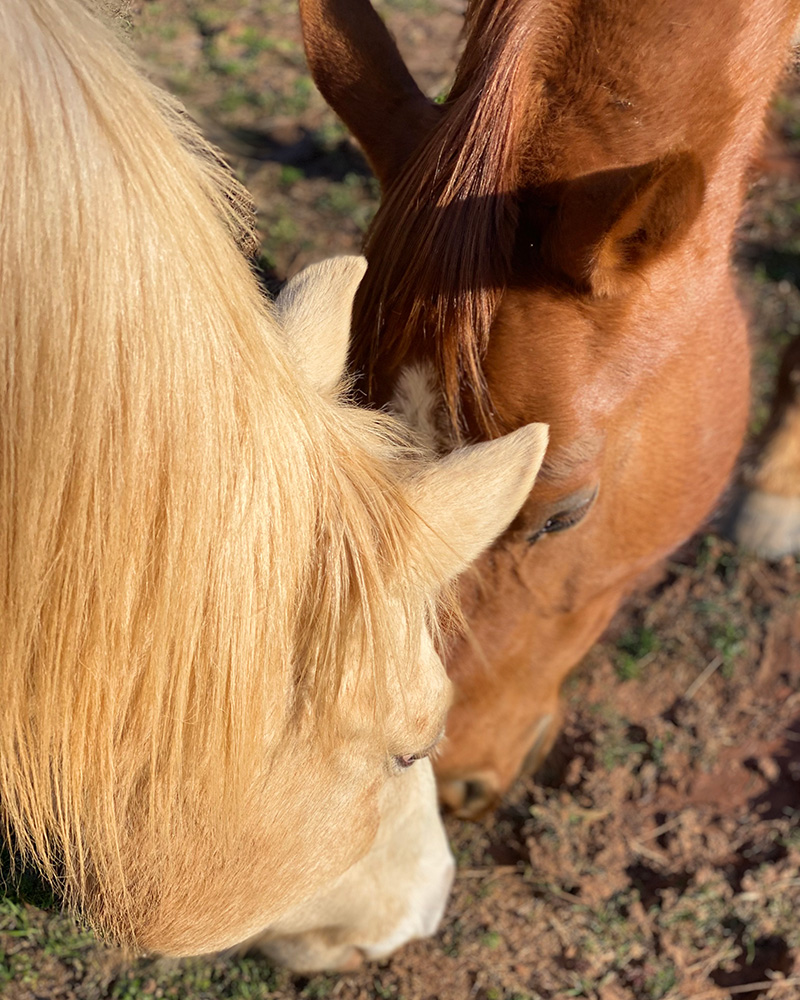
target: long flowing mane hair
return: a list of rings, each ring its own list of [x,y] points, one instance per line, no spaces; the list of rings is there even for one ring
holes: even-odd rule
[[[542,30],[542,21],[556,17],[547,4],[532,17],[523,0],[495,3],[472,0],[467,11],[465,48],[440,117],[418,149],[384,191],[383,201],[366,238],[365,251],[371,265],[354,304],[352,366],[364,375],[367,394],[372,395],[376,358],[389,371],[414,352],[411,346],[422,338],[434,346],[427,355],[435,358],[453,431],[463,430],[463,401],[469,398],[473,417],[489,436],[496,430],[481,363],[494,313],[509,276],[517,223],[516,189],[522,152],[518,137],[537,101],[527,74],[532,38],[553,34]]]
[[[283,734],[311,719],[316,739],[334,738],[344,699],[337,697],[356,659],[360,680],[380,712],[383,669],[399,655],[397,617],[405,614],[411,642],[420,633],[426,608],[407,569],[411,515],[397,484],[398,445],[383,419],[327,400],[291,370],[281,332],[240,249],[252,230],[244,196],[179,108],[142,78],[127,53],[79,0],[6,0],[0,7],[0,130],[0,641],[0,817],[6,836],[79,906],[91,893],[104,931],[126,938],[126,907],[132,885],[141,900],[170,878],[171,845],[197,816],[222,845],[252,787],[254,761],[266,761]]]

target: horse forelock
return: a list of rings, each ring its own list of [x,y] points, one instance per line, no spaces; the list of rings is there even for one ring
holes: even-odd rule
[[[509,276],[516,229],[517,208],[514,196],[518,177],[518,136],[536,100],[536,86],[529,78],[530,57],[540,18],[529,16],[524,0],[514,0],[500,5],[473,5],[468,16],[467,40],[450,95],[443,105],[440,118],[411,160],[391,182],[365,242],[370,267],[355,302],[352,359],[354,366],[365,374],[368,394],[374,395],[378,367],[391,373],[407,356],[422,353],[435,359],[454,432],[462,434],[466,408],[489,434],[495,430],[491,404],[481,366],[494,313]]]
[[[289,372],[279,330],[236,243],[249,228],[236,188],[191,124],[155,94],[77,0],[11,0],[0,7],[0,52],[7,82],[0,93],[0,124],[7,139],[0,149],[0,325],[4,378],[0,394],[0,819],[12,841],[107,931],[126,939],[175,873],[176,845],[189,827],[204,829],[223,854],[284,738],[305,718],[322,746],[348,711],[339,694],[356,663],[377,717],[386,694],[386,663],[412,653],[424,622],[418,584],[408,577],[411,514],[387,465],[401,449],[384,420],[355,412],[348,419]],[[408,620],[407,635],[396,628],[399,614]]]

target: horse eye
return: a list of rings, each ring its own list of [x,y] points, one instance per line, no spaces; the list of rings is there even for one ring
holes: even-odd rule
[[[558,513],[549,518],[540,529],[528,537],[527,541],[531,545],[544,535],[559,532],[574,526],[584,518],[595,499],[597,490],[586,501],[576,508]]]
[[[415,762],[435,754],[444,735],[444,729],[443,727],[434,741],[423,750],[413,753],[397,755],[393,756],[392,761],[394,766],[398,771],[409,768]]]
[[[418,753],[401,755],[396,755],[393,759],[396,766],[401,769],[405,769],[411,766],[416,761],[425,757],[427,753],[423,752]]]

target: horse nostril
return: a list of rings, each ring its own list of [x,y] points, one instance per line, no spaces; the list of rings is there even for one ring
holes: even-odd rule
[[[474,777],[469,779],[453,779],[439,781],[439,793],[442,804],[460,818],[474,820],[480,818],[496,806],[499,800],[499,795],[492,781],[485,778]]]
[[[465,782],[463,808],[468,810],[481,809],[486,807],[492,797],[492,793],[484,782],[476,780],[469,780]]]

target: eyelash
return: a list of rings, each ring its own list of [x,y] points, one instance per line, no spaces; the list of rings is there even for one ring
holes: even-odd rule
[[[424,750],[411,754],[395,755],[392,759],[394,767],[399,771],[405,770],[413,765],[416,761],[430,757],[434,757],[437,753],[444,735],[444,731],[442,731],[431,745]]]
[[[593,496],[579,507],[572,511],[561,514],[557,514],[547,520],[541,529],[529,536],[527,540],[530,545],[534,544],[538,539],[544,535],[558,532],[569,528],[580,522],[585,517],[595,497]]]
[[[418,760],[423,759],[428,755],[424,751],[419,753],[404,755],[398,755],[394,756],[393,760],[396,767],[402,770],[410,767]]]

